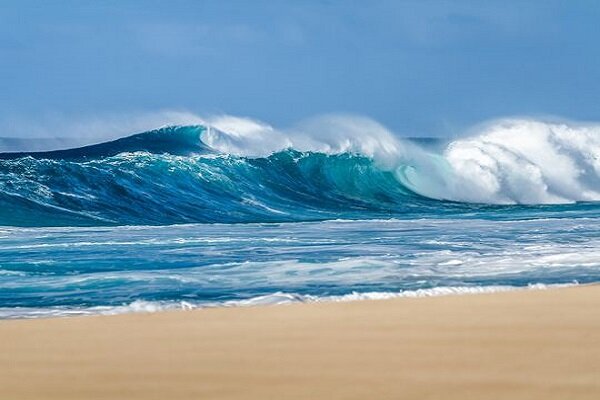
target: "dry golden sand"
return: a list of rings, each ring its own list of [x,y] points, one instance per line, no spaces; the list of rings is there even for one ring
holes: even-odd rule
[[[112,316],[0,322],[0,399],[336,399],[600,399],[600,285],[573,288],[447,297],[205,310]]]

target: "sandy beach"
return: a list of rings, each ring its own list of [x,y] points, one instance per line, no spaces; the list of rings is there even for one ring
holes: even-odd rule
[[[218,309],[109,316],[7,321],[0,321],[0,399],[468,399],[600,399],[600,286],[582,286],[573,288],[443,297]]]

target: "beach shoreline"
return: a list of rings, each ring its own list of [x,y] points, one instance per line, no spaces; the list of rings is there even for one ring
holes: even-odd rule
[[[588,285],[574,282],[559,284],[530,284],[526,286],[511,286],[501,285],[479,286],[441,286],[423,289],[405,290],[397,292],[386,291],[378,292],[352,292],[347,294],[326,296],[303,295],[296,293],[279,292],[242,299],[217,302],[209,302],[195,303],[187,301],[178,301],[156,302],[140,300],[136,300],[131,303],[113,306],[29,308],[25,307],[0,308],[0,320],[38,319],[95,316],[110,316],[135,313],[149,313],[220,308],[276,306],[280,305],[360,301],[385,300],[403,298],[438,297],[496,293],[516,291],[543,290]]]
[[[0,321],[0,399],[183,399],[194,398],[227,399],[365,399],[438,399],[509,399],[593,399],[600,397],[600,284],[573,287],[450,296],[294,304],[268,306],[221,308],[98,316]]]

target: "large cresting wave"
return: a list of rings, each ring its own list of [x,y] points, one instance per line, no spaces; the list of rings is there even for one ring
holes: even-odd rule
[[[600,126],[542,122],[522,119],[497,121],[482,127],[469,137],[453,140],[402,140],[377,123],[366,118],[333,116],[315,119],[291,129],[281,130],[250,120],[232,117],[215,118],[199,125],[166,127],[108,142],[73,149],[39,152],[0,153],[0,225],[33,226],[85,225],[264,222],[303,221],[342,218],[382,218],[412,216],[440,216],[459,213],[469,214],[483,210],[584,202],[588,205],[600,200]]]

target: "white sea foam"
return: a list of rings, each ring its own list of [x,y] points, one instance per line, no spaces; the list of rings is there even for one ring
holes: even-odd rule
[[[345,295],[327,296],[318,296],[279,292],[247,299],[210,303],[196,303],[184,301],[174,302],[154,302],[137,300],[129,304],[118,306],[100,306],[84,308],[55,307],[41,308],[16,307],[12,308],[0,308],[0,319],[25,319],[59,317],[102,315],[115,315],[129,313],[151,313],[172,310],[186,310],[221,307],[243,307],[277,305],[283,305],[297,303],[340,302],[371,300],[382,300],[398,298],[416,298],[455,295],[463,295],[493,293],[523,290],[544,290],[552,288],[560,288],[576,286],[577,282],[565,284],[555,284],[549,285],[537,283],[523,287],[509,286],[460,286],[438,287],[425,289],[407,290],[399,292],[353,292]]]
[[[600,126],[583,126],[547,123],[527,120],[511,120],[496,123],[484,128],[483,132],[473,137],[456,141],[450,144],[443,156],[448,163],[453,176],[448,183],[449,194],[448,198],[452,200],[488,203],[521,203],[528,204],[565,203],[577,201],[600,201]],[[426,187],[422,194],[427,194]]]

